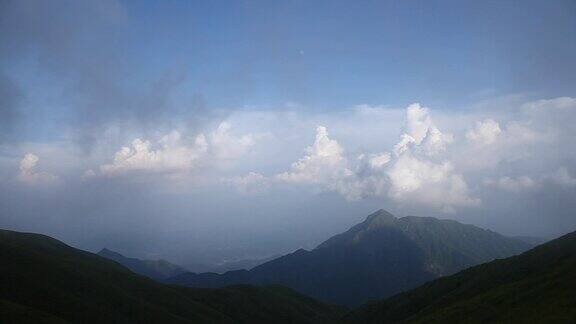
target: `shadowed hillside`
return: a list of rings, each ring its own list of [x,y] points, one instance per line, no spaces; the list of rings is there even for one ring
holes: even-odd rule
[[[164,285],[134,273],[117,263],[94,254],[73,248],[59,241],[43,235],[0,230],[0,257],[3,261],[0,270],[0,323],[200,323],[251,323],[256,322],[283,323],[312,323],[333,322],[341,310],[321,303],[283,287],[271,286],[266,287],[236,286],[219,289],[196,289]]]
[[[403,293],[386,300],[368,305],[350,313],[345,319],[346,322],[361,323],[391,323],[406,322],[429,323],[476,323],[499,322],[534,323],[572,323],[576,321],[576,231],[537,247],[521,255],[480,265],[463,271],[451,276],[435,280],[409,292]]]
[[[382,209],[367,217],[365,221],[340,234],[329,239],[311,251],[301,250],[268,262],[254,268],[250,271],[232,271],[221,275],[213,273],[187,273],[171,278],[170,282],[195,287],[219,287],[237,283],[266,284],[276,283],[290,287],[300,292],[325,301],[338,304],[359,305],[370,300],[383,298],[415,287],[425,282],[484,262],[517,254],[529,248],[529,244],[483,229],[449,220],[441,220],[429,217],[410,217],[397,218]]]

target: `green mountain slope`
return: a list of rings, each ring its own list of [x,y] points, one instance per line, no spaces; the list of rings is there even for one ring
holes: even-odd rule
[[[397,218],[382,209],[371,215],[363,222],[343,233],[332,237],[311,251],[301,250],[265,263],[248,271],[233,271],[220,275],[212,273],[189,273],[176,276],[168,281],[193,287],[217,287],[239,283],[262,284],[278,283],[292,288],[300,292],[331,303],[350,305],[359,305],[370,300],[384,298],[415,287],[425,282],[484,262],[517,254],[528,249],[530,245],[515,239],[505,237],[499,234],[470,225],[427,217],[409,217]]]
[[[345,318],[346,322],[371,323],[390,323],[407,322],[430,323],[476,323],[485,322],[546,323],[576,323],[576,231],[542,245],[520,255],[484,264],[465,270],[454,275],[433,281],[411,291],[397,295],[387,300],[368,305],[351,313]]]
[[[119,253],[118,253],[105,248],[97,253],[98,255],[117,262],[134,272],[157,280],[162,280],[187,272],[187,270],[177,265],[171,263],[165,260],[143,260],[135,258],[126,257]]]
[[[252,323],[256,322],[293,323],[332,322],[340,310],[301,295],[286,288],[237,286],[220,289],[196,289],[164,285],[134,273],[119,264],[94,254],[73,248],[59,241],[43,235],[0,230],[0,258],[2,262],[0,269],[0,323],[208,323]]]

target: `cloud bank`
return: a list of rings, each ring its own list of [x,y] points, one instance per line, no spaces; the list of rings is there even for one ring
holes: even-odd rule
[[[128,130],[121,143],[111,146],[115,131],[105,131],[89,158],[72,148],[76,143],[62,141],[3,146],[0,167],[2,179],[0,213],[16,216],[0,219],[5,226],[30,230],[51,228],[55,234],[65,224],[78,228],[96,228],[97,242],[110,233],[123,233],[132,227],[136,233],[127,235],[144,247],[155,234],[157,244],[173,238],[175,246],[194,238],[214,245],[213,253],[227,251],[228,241],[217,243],[205,233],[215,232],[268,233],[278,226],[292,227],[298,233],[305,226],[322,238],[350,224],[349,215],[382,207],[401,215],[412,214],[448,217],[513,234],[557,233],[576,225],[571,210],[576,207],[572,198],[576,191],[576,145],[569,139],[576,135],[572,126],[576,118],[576,103],[573,99],[558,98],[544,100],[522,101],[506,106],[507,110],[490,110],[454,112],[412,104],[404,108],[358,106],[337,114],[248,109],[232,114],[228,118],[207,126],[202,130],[181,124],[167,131],[162,127],[155,131]],[[79,233],[76,240],[83,242],[92,235]],[[293,237],[294,232],[275,234]]]
[[[467,127],[454,127],[456,133],[449,131],[454,120],[462,120],[462,116],[441,115],[442,127],[435,122],[434,111],[417,103],[409,105],[403,111],[404,127],[393,145],[375,143],[370,150],[360,150],[356,147],[345,147],[341,141],[362,146],[362,136],[337,138],[330,134],[327,126],[316,126],[314,140],[304,151],[304,155],[287,165],[278,163],[271,169],[285,169],[271,173],[253,168],[254,163],[266,166],[265,160],[273,158],[266,152],[277,150],[290,141],[274,129],[275,118],[285,118],[274,111],[265,114],[274,116],[269,125],[261,124],[257,132],[243,134],[233,130],[231,121],[223,121],[215,125],[212,131],[195,134],[184,127],[148,139],[136,137],[117,150],[107,162],[85,170],[82,176],[83,180],[106,177],[147,175],[149,181],[173,182],[176,174],[188,187],[228,185],[237,188],[240,193],[252,195],[264,195],[281,187],[309,187],[310,193],[333,192],[350,201],[378,199],[387,204],[392,203],[399,207],[416,205],[447,213],[481,207],[485,202],[487,191],[494,190],[516,194],[537,190],[548,184],[570,189],[576,182],[571,162],[575,159],[573,145],[564,141],[575,132],[569,121],[575,119],[576,99],[562,97],[519,104],[514,113],[499,119],[469,115]],[[49,173],[36,171],[37,156],[29,154],[21,161],[18,179],[26,183],[46,183],[54,181],[57,177]],[[355,115],[369,115],[371,119],[389,117],[390,108],[361,106],[350,111]],[[350,131],[340,132],[338,118],[319,115],[312,118],[308,125],[323,120],[334,126],[338,134],[350,135]],[[240,121],[239,129],[249,129],[254,117],[262,120],[262,112],[254,115],[248,112],[234,120]],[[296,118],[291,127],[302,127],[301,118]],[[185,176],[202,174],[203,181],[196,183],[197,178]],[[364,125],[359,124],[354,127],[361,133]],[[381,143],[394,143],[391,139],[383,139]]]
[[[386,151],[377,153],[363,153],[354,159],[346,156],[342,147],[337,141],[329,137],[326,127],[318,125],[314,144],[306,149],[306,155],[292,164],[290,170],[271,176],[268,181],[292,184],[311,185],[321,190],[335,191],[350,200],[358,200],[370,196],[390,198],[398,203],[419,203],[448,211],[454,211],[454,207],[479,205],[479,199],[471,197],[466,183],[461,174],[456,173],[451,162],[440,158],[453,140],[453,134],[442,133],[432,120],[429,109],[416,103],[407,107],[405,131],[391,153]],[[263,175],[257,179],[261,184]]]

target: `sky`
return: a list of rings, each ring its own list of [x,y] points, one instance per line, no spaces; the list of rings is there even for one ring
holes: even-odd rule
[[[550,237],[576,229],[576,142],[576,63],[576,3],[570,1],[72,1],[0,0],[0,228],[46,233],[92,252],[107,247],[136,257],[162,257],[190,266],[278,255],[301,247],[309,248],[363,220],[371,212],[382,207],[399,216],[414,215],[453,219],[511,235]]]

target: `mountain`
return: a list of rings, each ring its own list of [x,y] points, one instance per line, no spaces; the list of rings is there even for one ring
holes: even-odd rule
[[[540,245],[550,240],[550,238],[539,237],[531,236],[516,236],[512,237],[514,238],[527,243],[533,245],[533,246]]]
[[[358,323],[477,323],[511,322],[518,323],[576,323],[576,231],[537,247],[520,255],[484,264],[465,270],[454,275],[430,282],[414,290],[400,294],[384,301],[371,304],[352,312],[345,318],[345,322]]]
[[[257,287],[244,285],[215,289],[201,289],[166,285],[134,273],[118,263],[88,252],[73,248],[57,240],[43,235],[0,230],[0,258],[2,262],[0,269],[0,323],[260,323],[319,323],[334,322],[341,313],[342,309],[327,305],[283,287],[275,286]]]
[[[168,282],[194,287],[219,287],[237,283],[266,284],[276,283],[290,287],[300,292],[327,302],[352,306],[361,304],[370,300],[384,298],[415,287],[427,281],[456,272],[465,268],[498,258],[502,258],[517,254],[528,249],[529,244],[483,229],[449,220],[441,220],[429,217],[410,217],[397,218],[384,210],[380,210],[367,217],[365,221],[340,234],[329,239],[311,251],[300,249],[291,254],[273,260],[256,267],[251,270],[231,271],[221,275],[214,273],[185,273],[169,279]]]
[[[184,268],[164,260],[142,260],[135,258],[126,257],[119,253],[118,253],[105,248],[98,252],[98,255],[117,262],[121,264],[134,272],[156,280],[163,280],[189,271]]]
[[[137,273],[159,281],[165,280],[190,271],[185,268],[169,262],[165,260],[143,260],[125,256],[119,253],[103,247],[97,254],[108,259],[118,262],[131,270]],[[212,265],[201,264],[197,263],[192,265],[192,269],[199,269],[195,271],[223,273],[229,271],[245,269],[249,270],[259,265],[274,259],[279,256],[274,256],[261,259],[243,259],[235,261],[230,261]]]
[[[277,258],[281,255],[277,255],[259,259],[243,259],[235,261],[230,261],[219,264],[215,266],[217,271],[213,271],[218,273],[237,270],[243,270],[241,269],[249,270],[257,266]]]

